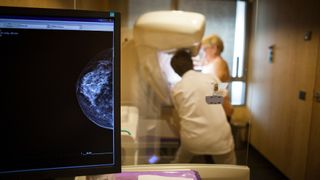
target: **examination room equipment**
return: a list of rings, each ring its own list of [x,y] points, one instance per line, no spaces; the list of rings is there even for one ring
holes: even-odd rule
[[[122,92],[121,106],[122,140],[122,151],[129,157],[125,157],[122,168],[122,172],[133,171],[143,172],[145,171],[188,170],[196,170],[200,175],[202,179],[249,179],[249,169],[247,166],[208,164],[156,164],[159,159],[159,151],[161,144],[161,138],[178,138],[176,134],[171,130],[166,120],[161,119],[161,115],[157,116],[150,116],[150,114],[161,114],[160,105],[171,105],[170,94],[170,89],[179,79],[178,75],[174,73],[170,65],[170,59],[172,55],[176,50],[181,48],[188,49],[196,56],[199,49],[199,43],[203,37],[205,26],[205,17],[200,13],[181,11],[155,11],[142,14],[136,21],[133,30],[132,36],[128,38],[124,37],[122,44],[121,78]],[[148,101],[154,97],[157,101]],[[223,89],[227,84],[223,84]]]
[[[151,149],[157,156],[159,147],[160,137],[175,136],[171,131],[163,131],[167,126],[167,122],[159,120],[158,116],[160,109],[160,104],[171,105],[170,94],[170,84],[175,83],[176,79],[168,80],[166,72],[164,72],[160,61],[164,61],[164,66],[168,66],[170,62],[171,52],[179,48],[186,48],[193,50],[197,48],[204,32],[205,24],[205,17],[201,14],[192,12],[176,11],[158,11],[146,13],[138,18],[134,26],[133,33],[133,37],[122,43],[121,78],[121,105],[122,110],[128,114],[121,116],[129,118],[122,119],[122,129],[133,129],[133,138],[139,152],[135,152],[136,156],[149,158],[150,154],[146,154],[143,149]],[[153,96],[158,99],[157,102],[147,101]],[[132,122],[132,116],[136,118],[134,125]],[[175,78],[179,75],[173,74]],[[150,87],[151,91],[148,95],[149,88]],[[134,129],[132,125],[138,126]],[[173,69],[168,73],[173,73]],[[133,158],[136,159],[135,163],[137,163],[137,158]],[[121,143],[126,145],[126,142]],[[153,159],[148,159],[147,162]],[[144,137],[151,137],[149,139]]]
[[[0,137],[1,144],[0,155],[0,179],[47,179],[65,176],[72,176],[105,173],[121,172],[120,120],[120,14],[112,11],[106,12],[75,10],[5,7],[0,7],[0,58],[2,62],[1,78],[5,85],[0,90],[1,94],[6,96],[2,98]]]

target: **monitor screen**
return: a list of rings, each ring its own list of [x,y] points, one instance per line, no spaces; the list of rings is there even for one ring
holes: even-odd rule
[[[0,177],[10,176],[57,177],[120,172],[120,96],[120,76],[120,15],[116,12],[99,12],[79,10],[70,10],[0,7],[0,52],[1,68],[0,75],[2,83],[0,90],[1,101],[0,150]]]

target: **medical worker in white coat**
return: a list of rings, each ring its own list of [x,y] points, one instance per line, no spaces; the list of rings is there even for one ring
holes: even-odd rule
[[[221,104],[207,104],[205,98],[213,93],[212,83],[216,83],[220,80],[211,75],[201,73],[193,70],[193,62],[190,53],[184,50],[178,50],[171,59],[171,65],[176,73],[183,78],[172,88],[172,100],[180,120],[177,124],[179,131],[181,143],[174,160],[173,163],[189,163],[192,159],[194,155],[211,155],[211,156],[216,164],[236,164],[236,156],[234,150],[234,143],[230,126],[226,118],[226,115]]]

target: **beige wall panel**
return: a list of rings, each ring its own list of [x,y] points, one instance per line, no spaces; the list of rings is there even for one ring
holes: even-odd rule
[[[75,1],[76,5],[75,3],[77,9],[92,10],[108,10],[110,6],[110,3],[108,3],[108,0],[77,0]]]
[[[140,88],[136,87],[139,85],[138,81],[139,81],[138,77],[139,67],[138,56],[136,51],[134,41],[130,40],[122,43],[121,66],[121,104],[133,105],[137,103],[138,97],[138,92],[134,92]]]
[[[252,121],[251,141],[254,146],[261,151],[265,151],[268,147],[264,145],[270,140],[265,136],[261,136],[261,134],[266,134],[269,132],[268,121],[270,113],[271,106],[270,105],[270,88],[271,90],[270,81],[271,73],[266,73],[271,71],[271,67],[267,58],[268,48],[268,44],[272,43],[270,33],[267,33],[273,31],[268,27],[271,27],[267,25],[273,22],[265,20],[267,21],[257,21],[256,28],[257,26],[255,37],[254,52],[252,52],[252,58],[255,61],[250,61],[249,67],[249,78],[251,79],[249,87],[249,98],[250,96],[249,102],[255,105],[250,107],[250,110],[252,114],[254,121]],[[262,6],[258,6],[257,16],[266,16],[263,14],[267,14],[266,8],[259,8]],[[257,71],[250,71],[251,69],[255,69]],[[264,116],[259,115],[264,113]]]
[[[28,7],[32,7],[49,8],[63,8],[72,9],[74,4],[74,1],[72,0],[1,0],[0,3],[1,6],[9,6]]]

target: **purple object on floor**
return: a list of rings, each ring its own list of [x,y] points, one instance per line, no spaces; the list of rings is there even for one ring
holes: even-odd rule
[[[197,171],[191,170],[176,170],[174,171],[153,171],[135,172],[124,172],[117,174],[113,174],[115,178],[113,179],[118,180],[138,180],[138,178],[139,176],[148,175],[160,176],[170,178],[168,177],[175,178],[183,178],[195,180],[199,180],[201,179]]]

